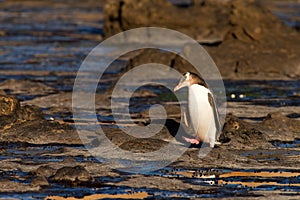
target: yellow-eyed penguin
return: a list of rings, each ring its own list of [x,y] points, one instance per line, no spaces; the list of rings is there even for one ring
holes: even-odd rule
[[[199,144],[200,142],[209,143],[210,147],[214,147],[217,142],[216,141],[217,134],[220,130],[220,126],[219,117],[217,109],[212,92],[208,88],[205,82],[195,73],[187,72],[183,76],[178,84],[173,90],[176,91],[184,87],[188,87],[188,109],[192,128],[196,135],[195,139],[192,139],[184,137],[182,138],[187,142],[194,144]]]

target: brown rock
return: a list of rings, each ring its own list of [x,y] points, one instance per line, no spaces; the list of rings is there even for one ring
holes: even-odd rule
[[[228,5],[224,3],[214,4],[214,2],[207,1],[207,5],[196,4],[185,9],[173,5],[167,1],[163,0],[136,1],[132,0],[115,0],[113,1],[108,1],[105,7],[105,23],[104,32],[107,37],[123,31],[138,27],[147,26],[165,27],[177,30],[189,35],[192,37],[208,42],[211,40],[221,40],[225,37],[227,28],[224,25],[228,17],[228,13],[223,11]],[[206,28],[211,27],[209,31]],[[214,13],[213,15],[209,13]]]
[[[54,175],[53,180],[57,181],[58,182],[66,182],[74,184],[82,182],[86,182],[92,180],[92,178],[88,171],[83,167],[81,166],[76,166],[74,167],[63,167],[57,170],[56,174]]]
[[[265,135],[251,124],[248,123],[242,120],[231,114],[229,114],[226,118],[222,133],[219,140],[220,142],[229,144],[231,148],[244,149],[251,149],[260,147],[261,148],[266,148],[271,146],[268,142],[268,141]]]
[[[128,141],[129,142],[125,142],[119,147],[121,148],[128,151],[136,153],[142,153],[156,151],[168,144],[168,142],[166,142],[160,139],[148,138],[136,138],[136,139]]]
[[[194,3],[184,7],[173,5],[165,0],[157,0],[141,1],[137,2],[133,0],[114,0],[108,2],[105,6],[105,24],[104,31],[106,36],[110,36],[120,32],[134,28],[145,26],[149,26],[164,27],[177,30],[186,34],[196,39],[200,42],[207,43],[213,43],[222,41],[231,34],[242,41],[250,42],[253,40],[258,40],[263,39],[265,33],[274,26],[281,27],[280,21],[266,9],[261,6],[258,2],[253,0],[241,1],[236,0],[230,1],[202,0],[204,1]]]
[[[262,127],[268,131],[265,133],[268,133],[271,140],[292,141],[296,139],[296,138],[300,138],[300,131],[299,133],[300,127],[300,121],[286,117],[286,116],[278,112],[273,112],[275,113],[269,113],[262,123]]]
[[[46,165],[47,166],[41,166],[39,167],[35,170],[31,171],[31,175],[32,174],[38,177],[43,176],[48,178],[49,177],[55,174],[56,170],[51,167]]]
[[[26,121],[23,123],[12,124],[6,129],[0,131],[0,141],[5,142],[19,142],[35,144],[47,144],[51,143],[66,144],[74,144],[78,145],[83,144],[79,137],[75,129],[70,126],[66,124],[60,124],[57,122],[49,122],[45,120],[35,120],[33,121]]]
[[[135,56],[130,59],[125,69],[127,71],[135,67],[143,64],[152,63],[157,63],[162,64],[167,66],[171,66],[172,65],[172,61],[175,59],[176,55],[172,53],[154,49],[143,49]]]
[[[162,64],[166,66],[169,66],[177,70],[182,73],[184,73],[188,71],[196,73],[198,73],[194,67],[187,61],[183,59],[180,55],[176,55],[176,54],[164,51],[153,49],[144,49],[140,51],[140,53],[130,59],[125,69],[127,71],[135,67],[139,66],[143,64],[152,63],[157,63]]]
[[[298,32],[284,25],[268,10],[256,0],[238,1],[240,0],[224,1],[208,0],[198,1],[184,7],[176,6],[165,0],[138,1],[130,0],[115,0],[108,1],[105,7],[105,23],[104,32],[107,37],[129,29],[148,26],[165,27],[179,31],[190,36],[203,44],[216,63],[221,73],[224,78],[295,78],[300,77],[300,51],[299,47],[300,43],[300,38]],[[190,64],[185,61],[174,59],[174,55],[167,54],[161,51],[159,55],[147,50],[130,60],[129,66],[133,66],[134,63],[147,63],[153,61],[171,66],[178,66],[181,73],[191,69]]]
[[[17,111],[19,108],[20,110],[20,105],[18,99],[16,97],[10,96],[0,95],[0,116],[10,116],[14,115]]]
[[[32,106],[27,105],[23,106],[22,105],[20,112],[18,112],[18,118],[19,120],[28,121],[40,120],[44,120],[44,118],[43,114],[40,109],[36,106]]]
[[[16,97],[12,96],[8,96],[0,95],[0,117],[6,117],[7,121],[10,118],[11,121],[23,120],[24,121],[30,121],[39,119],[43,119],[43,116],[40,110],[35,106],[27,106],[21,107],[19,101]],[[4,121],[1,123],[5,123],[5,120],[1,120]]]
[[[50,185],[46,178],[43,176],[39,176],[35,178],[34,178],[31,183],[32,186],[41,186],[43,187],[48,186]]]
[[[30,94],[31,95],[42,95],[49,94],[55,92],[55,89],[49,86],[47,86],[41,82],[37,81],[25,80],[20,80],[10,79],[3,81],[0,85],[0,89],[5,90],[9,90],[9,94],[14,94],[14,95],[18,94],[22,94],[26,95]]]
[[[40,187],[38,186],[34,186],[27,184],[22,183],[15,181],[8,180],[4,179],[1,179],[0,182],[0,192],[3,193],[19,193],[32,192],[36,192],[40,190]]]
[[[6,92],[4,90],[0,89],[0,95],[6,95]]]
[[[71,144],[82,144],[76,131],[71,126],[64,124],[60,124],[57,122],[49,122],[45,120],[43,115],[41,111],[38,107],[29,105],[21,106],[17,98],[12,96],[0,96],[0,142],[20,142],[36,144],[58,143]]]
[[[20,112],[21,111],[20,104],[17,98],[13,96],[8,96],[0,95],[0,129],[7,128],[9,127],[18,120],[18,115]]]

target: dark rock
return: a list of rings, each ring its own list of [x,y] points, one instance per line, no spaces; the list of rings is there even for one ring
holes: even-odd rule
[[[131,58],[126,66],[125,71],[127,71],[135,67],[139,66],[143,64],[152,63],[157,63],[172,67],[182,73],[189,72],[187,71],[191,72],[198,73],[191,63],[185,60],[179,55],[177,55],[173,53],[159,50],[155,49],[143,49],[135,56]]]
[[[103,127],[103,131],[108,139],[113,143],[118,146],[123,143],[134,139],[134,137],[130,135],[127,134],[118,128],[109,128]],[[94,145],[97,146],[101,145],[101,142],[97,140],[98,141],[94,141]]]
[[[20,106],[20,103],[16,97],[12,96],[6,96],[0,95],[0,142],[17,142],[37,144],[57,143],[78,144],[82,144],[82,143],[76,131],[71,126],[64,124],[60,124],[57,122],[49,122],[45,120],[43,115],[39,108],[35,106],[26,105],[24,106]]]
[[[120,32],[134,28],[146,26],[165,27],[177,30],[187,34],[192,37],[206,42],[209,41],[221,40],[225,37],[227,28],[225,25],[229,16],[228,9],[230,5],[225,3],[216,4],[213,2],[207,1],[210,5],[203,6],[198,4],[184,8],[181,8],[173,5],[167,1],[163,0],[157,0],[141,1],[137,2],[133,0],[115,0],[113,1],[109,1],[105,6],[105,23],[104,32],[106,37],[113,35]]]
[[[291,161],[284,156],[289,154],[285,150],[282,152],[278,151],[273,155],[269,153],[271,148],[274,143],[279,143],[283,141],[294,141],[295,139],[300,137],[299,133],[300,123],[298,120],[292,119],[285,116],[280,113],[276,112],[277,113],[271,113],[261,122],[253,123],[249,123],[245,121],[238,118],[231,114],[227,115],[223,131],[220,137],[220,141],[222,142],[221,148],[225,148],[228,150],[246,150],[247,153],[251,152],[251,150],[258,151],[258,149],[261,149],[260,153],[249,154],[249,158],[259,161],[267,161],[271,158],[272,159],[276,159],[276,164],[280,163],[282,165],[290,165],[289,162],[296,162],[291,157]]]
[[[168,144],[169,143],[160,139],[148,138],[136,138],[136,139],[125,142],[119,146],[122,148],[122,149],[136,153],[142,153],[156,151],[160,149]]]
[[[272,112],[274,113],[269,113],[263,122],[263,126],[268,126],[269,128],[278,129],[278,130],[282,128],[285,129],[287,129],[291,131],[298,132],[300,128],[300,121],[288,117],[284,115],[279,112]]]
[[[0,181],[0,192],[3,193],[19,193],[32,192],[36,192],[40,190],[40,187],[38,186],[34,186],[27,184],[22,183],[18,181],[14,181],[8,180],[2,178]]]
[[[7,128],[13,125],[13,124],[20,123],[26,121],[41,120],[43,119],[43,115],[39,109],[37,107],[33,106],[27,106],[21,107],[19,101],[16,97],[12,96],[8,96],[0,95],[0,129]]]
[[[32,105],[31,106],[27,105],[23,106],[22,105],[20,112],[18,112],[18,119],[24,121],[29,121],[40,120],[44,120],[44,118],[43,114],[40,109],[36,106]]]
[[[286,29],[291,34],[291,30],[283,26],[281,22],[268,10],[261,5],[258,1],[249,0],[245,1],[234,0],[230,1],[204,0],[183,8],[179,8],[173,5],[169,2],[165,0],[153,0],[137,2],[133,0],[113,0],[106,3],[105,8],[105,23],[104,32],[107,37],[129,29],[146,26],[166,27],[172,29],[185,33],[201,42],[205,43],[213,38],[219,38],[212,40],[221,41],[234,37],[236,39],[246,42],[251,42],[257,40],[262,40],[270,34],[271,29],[279,31],[282,28]]]
[[[61,163],[65,166],[75,166],[77,162],[76,161],[75,159],[71,157],[68,157],[64,159]]]
[[[30,172],[33,175],[38,177],[43,176],[47,178],[54,175],[56,171],[56,170],[49,166],[45,165],[46,166],[41,166],[37,168],[37,169]]]
[[[299,133],[300,127],[300,121],[295,119],[289,118],[282,114],[278,112],[273,112],[275,113],[269,113],[262,123],[262,127],[268,134],[271,140],[292,141],[296,139],[296,138],[300,138],[300,131]]]
[[[10,91],[8,92],[9,94],[18,95],[43,95],[50,94],[56,91],[55,89],[42,83],[42,82],[37,81],[25,80],[20,80],[11,79],[3,81],[0,85],[0,89]]]
[[[57,170],[56,174],[54,175],[53,180],[59,182],[64,182],[68,183],[75,184],[83,182],[91,181],[92,180],[92,176],[89,173],[84,167],[80,166],[76,166],[74,167],[63,167]]]
[[[0,98],[0,116],[11,116],[15,114],[20,108],[20,104],[17,98],[12,96],[7,96],[1,95]]]
[[[36,144],[49,144],[53,143],[62,144],[74,144],[78,145],[83,144],[79,137],[75,129],[67,124],[60,124],[57,122],[49,122],[45,120],[35,120],[33,121],[26,121],[26,123],[22,123],[14,124],[4,130],[0,130],[0,141],[5,142],[18,142]]]
[[[48,186],[50,185],[45,176],[37,176],[39,177],[34,178],[31,183],[32,186],[39,186],[43,187]]]
[[[137,2],[133,0],[115,0],[108,1],[105,7],[105,25],[104,30],[107,37],[120,32],[134,28],[148,26],[165,27],[177,30],[188,35],[202,43],[214,60],[219,68],[221,75],[225,78],[276,78],[281,77],[295,78],[300,77],[300,51],[299,47],[300,41],[299,33],[291,28],[285,26],[268,10],[261,5],[258,1],[254,0],[241,1],[237,0],[227,1],[205,0],[190,5],[186,7],[177,7],[164,0],[141,1]],[[177,66],[181,73],[191,69],[189,63],[180,61],[176,63],[174,59],[174,55],[167,54],[163,52],[157,53],[142,50],[141,54],[133,58],[128,65],[132,66],[139,63],[149,63],[153,61],[175,67]]]
[[[176,56],[174,53],[172,53],[155,49],[148,48],[150,49],[144,49],[140,51],[139,52],[138,54],[130,59],[125,69],[125,71],[127,71],[135,67],[143,64],[152,63],[157,63],[169,66],[172,66],[172,63]]]
[[[264,148],[266,148],[270,146],[266,137],[266,136],[251,124],[244,121],[231,114],[229,114],[226,118],[222,133],[220,136],[219,141],[226,144],[227,143],[231,148],[242,149]]]
[[[6,96],[0,96],[0,129],[6,129],[11,127],[17,120],[17,110],[21,109],[20,108],[20,105],[18,100],[14,97]]]

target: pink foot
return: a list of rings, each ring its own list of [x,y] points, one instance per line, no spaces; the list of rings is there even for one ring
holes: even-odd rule
[[[187,138],[183,136],[182,138],[187,142],[189,143],[198,145],[200,143],[199,140],[195,139],[193,139]]]

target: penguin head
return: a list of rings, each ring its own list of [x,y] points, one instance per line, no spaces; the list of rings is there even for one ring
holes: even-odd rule
[[[206,86],[206,84],[202,78],[201,77],[194,73],[188,72],[186,72],[182,77],[179,82],[177,86],[175,86],[174,91],[176,91],[184,87],[188,87],[194,84],[199,84],[205,86]]]
[[[175,86],[174,91],[176,91],[184,87],[190,86],[191,82],[190,84],[190,72],[188,72],[184,74],[177,85]]]

